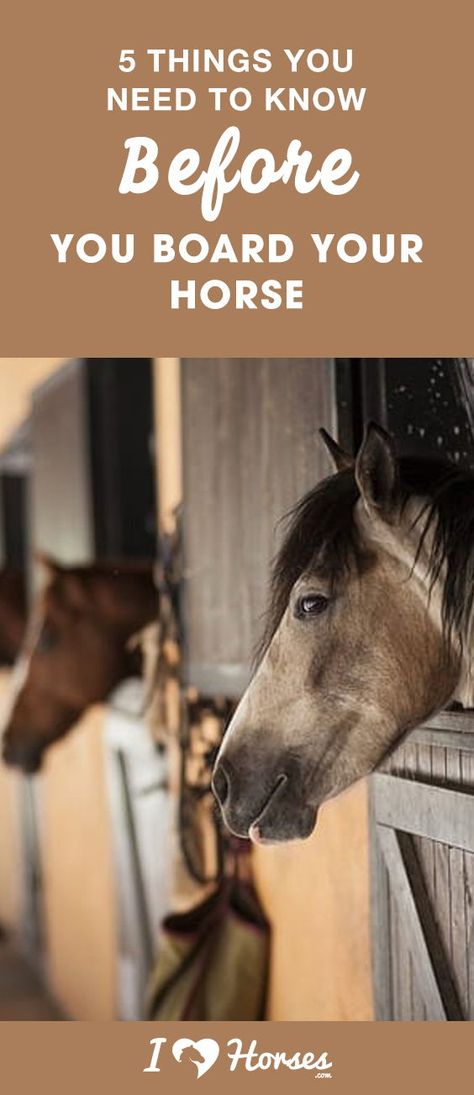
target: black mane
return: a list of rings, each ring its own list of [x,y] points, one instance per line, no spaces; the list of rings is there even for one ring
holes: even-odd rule
[[[444,567],[445,571],[442,606],[443,624],[446,634],[455,631],[462,641],[472,611],[474,592],[474,475],[447,462],[411,457],[401,457],[398,462],[403,507],[412,496],[426,497],[426,504],[420,516],[420,551],[428,531],[432,530],[433,538],[429,561],[429,577],[433,586]],[[301,499],[285,519],[288,527],[281,547],[273,564],[269,608],[266,625],[258,656],[263,654],[278,626],[286,608],[292,587],[297,579],[314,565],[326,570],[329,580],[335,585],[351,565],[361,568],[367,558],[354,519],[354,507],[359,495],[353,468],[329,476]]]

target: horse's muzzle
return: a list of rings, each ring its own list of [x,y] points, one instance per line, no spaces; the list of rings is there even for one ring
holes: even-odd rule
[[[213,776],[213,790],[220,805],[225,823],[234,835],[250,839],[256,844],[269,844],[307,838],[313,830],[317,819],[317,808],[305,803],[301,776],[297,767],[293,765],[286,770],[275,770],[272,775],[267,768],[255,765],[250,776],[244,777],[237,767],[225,757],[218,760]]]
[[[2,754],[2,758],[5,764],[11,767],[19,768],[25,775],[31,775],[35,773],[40,769],[42,761],[42,749],[37,744],[29,743],[21,743],[13,741],[8,734],[3,738]]]

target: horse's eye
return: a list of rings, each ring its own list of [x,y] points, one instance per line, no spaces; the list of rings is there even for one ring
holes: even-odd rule
[[[57,633],[55,630],[50,624],[46,623],[43,627],[37,643],[36,648],[39,653],[48,653],[56,647],[58,639]]]
[[[329,604],[328,598],[321,594],[310,594],[301,595],[298,599],[295,608],[295,615],[300,619],[304,619],[310,617],[318,616],[325,612]]]

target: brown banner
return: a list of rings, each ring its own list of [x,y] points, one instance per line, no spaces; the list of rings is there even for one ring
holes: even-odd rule
[[[22,1094],[32,1090],[50,1095],[67,1091],[72,1095],[81,1095],[90,1089],[147,1095],[162,1091],[187,1091],[212,1092],[252,1090],[259,1093],[320,1091],[319,1084],[332,1095],[350,1095],[354,1092],[386,1093],[429,1091],[433,1095],[451,1090],[459,1095],[472,1091],[471,1029],[464,1024],[274,1023],[163,1023],[159,1027],[151,1023],[29,1023],[0,1023],[0,1043],[2,1075],[9,1089]]]
[[[4,281],[0,353],[4,355],[221,355],[464,355],[472,353],[471,293],[473,237],[472,196],[472,9],[462,0],[435,6],[427,0],[405,0],[382,5],[371,0],[276,5],[243,0],[233,6],[210,0],[165,5],[83,0],[79,7],[47,0],[41,5],[10,7],[2,68],[4,116],[3,141],[1,266]],[[289,175],[258,193],[247,193],[240,184],[224,195],[222,210],[216,220],[202,219],[202,192],[180,195],[167,183],[168,168],[180,151],[191,146],[200,154],[199,171],[209,172],[212,154],[222,134],[237,125],[241,140],[226,174],[227,182],[255,149],[266,149],[276,171]],[[118,193],[126,162],[125,140],[144,136],[158,145],[159,184],[143,193]],[[196,50],[190,67],[202,68],[203,50],[225,51],[225,72],[185,71],[179,61],[170,72],[169,50]],[[360,179],[345,193],[331,193],[330,158],[341,147],[349,152],[352,165],[342,172],[347,183],[357,171]],[[311,156],[303,182],[319,171],[327,180],[301,194],[295,186],[294,141]],[[203,235],[210,251],[198,264],[179,258],[179,240],[188,233]],[[172,263],[154,262],[154,235],[171,236],[178,256]],[[116,262],[111,252],[113,234],[133,236],[133,260]],[[271,260],[272,236],[288,236],[295,249],[286,263]],[[195,294],[197,306],[171,309],[171,281]],[[225,232],[237,261],[209,261]],[[107,88],[129,105],[134,95],[140,110],[107,109]],[[261,236],[260,261],[245,261],[248,234]],[[209,87],[226,88],[221,110],[212,108]],[[271,71],[259,71],[255,50],[271,58]],[[286,50],[302,54],[294,73]],[[62,264],[53,234],[67,247]],[[346,105],[351,87],[361,108]],[[176,103],[188,105],[195,94],[195,108],[176,110]],[[348,71],[342,61],[350,48],[352,60]],[[224,300],[224,307],[210,308],[209,300]],[[216,278],[225,287],[203,288]],[[253,99],[245,110],[246,91]]]

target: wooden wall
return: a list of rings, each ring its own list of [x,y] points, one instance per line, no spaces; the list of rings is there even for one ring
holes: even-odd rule
[[[186,680],[201,690],[238,697],[247,683],[251,661],[265,608],[270,564],[281,533],[280,520],[303,494],[332,469],[318,435],[318,426],[335,427],[334,364],[331,360],[191,359],[183,361],[183,506],[185,576],[184,591]]]
[[[74,730],[48,753],[44,773],[41,777],[41,797],[40,842],[48,977],[52,993],[69,1017],[82,1020],[111,1020],[116,1018],[117,928],[110,823],[104,774],[103,707],[90,709]]]
[[[362,783],[333,802],[326,804],[321,810],[316,831],[308,841],[284,846],[256,849],[255,868],[258,888],[273,928],[269,1018],[275,1020],[364,1021],[373,1020],[369,925],[368,851],[368,817],[366,784]]]

